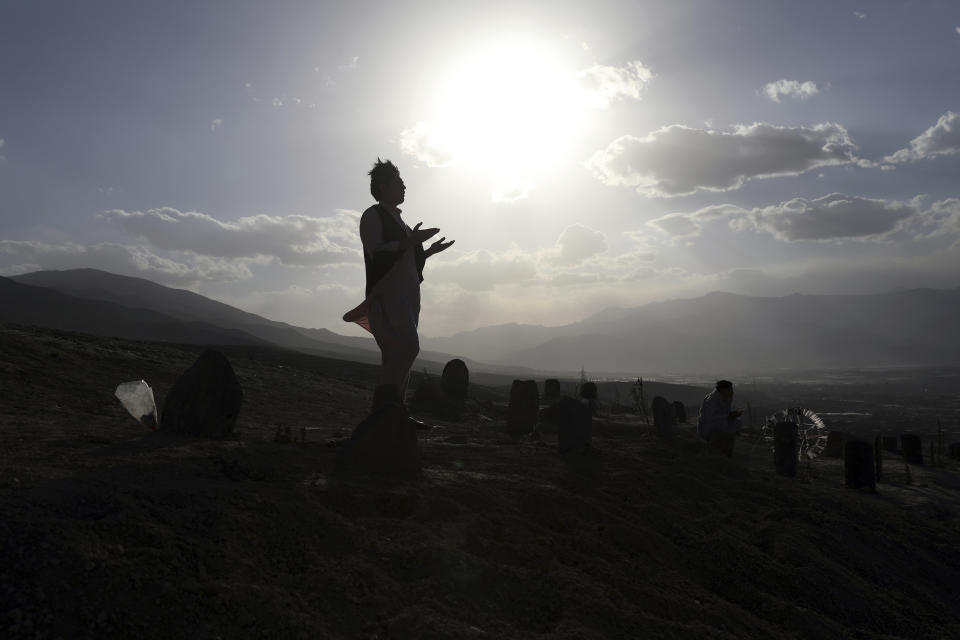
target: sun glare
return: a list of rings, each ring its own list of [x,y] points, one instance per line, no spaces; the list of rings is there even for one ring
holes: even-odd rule
[[[435,164],[454,163],[489,173],[494,181],[494,199],[510,200],[522,197],[539,175],[565,157],[583,124],[586,101],[574,72],[563,67],[560,57],[534,41],[501,41],[475,50],[449,66],[440,80],[430,109],[430,121],[418,123],[418,133],[422,148],[431,150]]]

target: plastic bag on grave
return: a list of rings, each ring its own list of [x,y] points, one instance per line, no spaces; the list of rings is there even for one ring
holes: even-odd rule
[[[152,388],[143,380],[122,383],[116,388],[115,395],[130,414],[142,424],[156,431],[158,423],[158,414]]]

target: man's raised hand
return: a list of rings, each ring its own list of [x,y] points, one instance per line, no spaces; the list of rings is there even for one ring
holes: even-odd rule
[[[439,228],[434,228],[420,229],[423,223],[419,222],[413,229],[407,238],[408,244],[407,246],[411,246],[417,244],[421,244],[440,231]]]
[[[455,239],[448,242],[444,242],[445,238],[446,237],[442,237],[432,244],[425,252],[428,257],[435,254],[445,250],[455,243]]]

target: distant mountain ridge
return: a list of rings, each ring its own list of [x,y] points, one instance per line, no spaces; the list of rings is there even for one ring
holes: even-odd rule
[[[94,269],[76,269],[60,271],[41,271],[0,279],[0,321],[49,327],[86,333],[136,339],[199,344],[251,344],[275,346],[322,356],[376,364],[380,362],[380,351],[372,338],[344,336],[323,328],[309,329],[271,320],[185,290],[169,288],[145,279],[119,275]],[[453,357],[441,352],[422,350],[416,366],[441,365]],[[484,366],[489,373],[523,373],[525,368],[493,363]],[[476,369],[477,363],[468,359],[467,364]]]
[[[697,298],[658,302],[631,309],[608,309],[577,323],[556,327],[508,324],[488,327],[443,338],[422,341],[432,348],[447,348],[456,343],[467,356],[482,353],[495,362],[519,362],[536,369],[573,371],[582,366],[592,372],[724,373],[797,368],[831,368],[949,364],[960,363],[960,331],[956,331],[960,312],[960,287],[951,290],[918,289],[875,295],[795,295],[773,298],[716,292]]]
[[[594,374],[689,374],[702,375],[769,372],[774,370],[960,364],[960,287],[950,289],[916,289],[876,295],[794,295],[782,297],[759,297],[717,292],[697,298],[664,301],[633,308],[609,308],[574,324],[552,327],[511,323],[486,327],[441,338],[421,337],[421,360],[442,364],[454,354],[489,372],[528,375],[534,371],[571,374],[583,368]],[[326,329],[307,329],[267,319],[187,291],[165,287],[144,279],[116,275],[92,269],[35,272],[0,281],[0,320],[131,338],[215,344],[267,344],[326,356],[373,363],[379,362],[379,353],[372,339],[339,335]]]

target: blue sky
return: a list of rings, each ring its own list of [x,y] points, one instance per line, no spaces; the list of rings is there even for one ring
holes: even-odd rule
[[[377,156],[396,161],[408,186],[404,215],[411,224],[422,220],[458,243],[429,262],[423,289],[422,333],[433,336],[506,321],[557,324],[577,320],[607,306],[628,306],[722,290],[761,295],[884,291],[915,286],[960,285],[960,5],[954,2],[791,2],[747,1],[470,3],[466,2],[55,2],[6,0],[0,14],[0,275],[90,266],[183,287],[272,318],[353,333],[338,317],[362,297],[363,277],[356,218],[371,202],[366,173]]]

